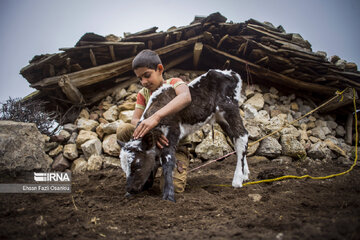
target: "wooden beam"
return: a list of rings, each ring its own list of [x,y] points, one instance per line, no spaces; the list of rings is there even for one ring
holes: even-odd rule
[[[277,84],[281,84],[290,88],[300,90],[304,90],[315,93],[320,94],[332,95],[336,92],[336,88],[334,88],[317,84],[305,82],[289,77],[262,67],[253,63],[232,55],[214,48],[208,45],[204,45],[206,50],[213,54],[214,54],[220,57],[224,60],[228,59],[233,60],[233,64],[236,62],[241,70],[246,71],[247,66],[249,67],[250,73],[257,77],[261,79],[265,79],[272,82]]]
[[[325,113],[333,111],[337,109],[345,107],[347,105],[351,104],[353,101],[354,95],[353,97],[353,92],[352,88],[348,88],[343,94],[329,104],[325,106],[321,109],[320,110],[321,113]],[[358,97],[356,93],[355,94],[355,99],[358,99]]]
[[[180,41],[182,34],[182,32],[174,32],[175,37],[176,35],[176,40],[177,42]]]
[[[139,82],[137,77],[132,77],[134,78],[126,78],[127,80],[122,82],[114,87],[106,90],[104,91],[100,91],[99,93],[92,97],[87,101],[88,103],[88,105],[90,105],[96,102],[101,100],[107,96],[108,96],[118,89],[125,88],[129,86],[133,83]]]
[[[348,145],[352,145],[352,132],[354,119],[353,121],[353,115],[352,113],[348,113],[347,117],[346,126],[346,130],[345,141]],[[355,114],[357,114],[356,112]]]
[[[134,46],[132,52],[132,56],[135,56],[137,53],[138,46]]]
[[[78,47],[66,48],[59,48],[59,50],[64,51],[76,51],[84,49],[94,48],[101,47],[112,46],[110,45],[121,47],[125,47],[140,46],[144,47],[144,43],[142,42],[86,42],[82,41],[81,43],[86,44],[88,45],[86,45]]]
[[[192,57],[193,57],[193,52],[189,52],[191,53],[187,53],[181,56],[179,56],[173,60],[167,63],[166,63],[165,67],[165,71],[170,69],[189,59]]]
[[[229,34],[226,34],[226,35],[222,37],[217,45],[217,49],[219,49],[222,44],[229,36]]]
[[[152,49],[153,44],[152,40],[148,40],[147,45],[148,49]]]
[[[73,86],[79,88],[97,83],[106,80],[124,73],[132,69],[132,61],[134,57],[129,58],[107,64],[102,65],[80,71],[67,74]],[[192,38],[168,45],[162,48],[155,50],[160,56],[183,48],[193,44],[202,39],[202,36],[197,36]],[[46,78],[31,85],[31,87],[39,89],[44,88],[52,88],[56,87],[55,84],[57,84],[61,77],[62,76],[56,76],[54,77]]]
[[[164,45],[165,47],[168,43],[170,39],[170,34],[167,34],[165,37],[164,41]]]
[[[89,51],[89,53],[90,59],[92,63],[92,64],[95,68],[97,65],[95,56],[91,48]]]
[[[55,69],[53,64],[49,64],[49,74],[51,77],[55,76]]]
[[[109,50],[112,61],[115,62],[116,60],[114,48],[114,45],[109,45]]]
[[[67,97],[73,104],[81,104],[85,102],[84,99],[84,98],[80,91],[76,87],[72,85],[68,76],[66,75],[65,75],[61,77],[58,83],[58,84],[63,92]]]
[[[201,42],[197,42],[196,44],[195,42],[193,53],[193,64],[195,69],[197,69],[200,58],[203,48],[203,44]]]
[[[72,72],[71,71],[71,58],[66,58],[66,68],[68,73]]]
[[[153,33],[155,33],[158,28],[159,27],[154,27],[147,29],[134,33],[124,33],[124,36],[125,38],[134,36],[145,35]]]
[[[230,59],[226,60],[222,68],[222,70],[226,70],[230,69],[230,65],[231,61],[229,60]]]

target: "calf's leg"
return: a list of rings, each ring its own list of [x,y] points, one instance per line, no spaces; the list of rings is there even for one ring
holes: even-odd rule
[[[175,202],[174,190],[173,179],[173,171],[175,164],[176,159],[175,158],[175,150],[170,148],[164,148],[161,155],[162,166],[164,178],[163,199],[165,200],[169,200]]]
[[[228,104],[223,106],[219,106],[219,111],[217,112],[217,116],[216,120],[228,136],[232,139],[235,149],[237,156],[237,163],[233,179],[232,186],[235,187],[242,187],[242,182],[249,179],[249,170],[246,158],[247,147],[248,143],[248,134],[244,126],[236,103],[233,104]]]

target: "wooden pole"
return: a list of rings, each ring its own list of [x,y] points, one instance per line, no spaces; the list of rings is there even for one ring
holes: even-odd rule
[[[90,60],[91,60],[93,66],[96,67],[97,65],[95,56],[91,48],[89,51],[90,56]]]
[[[66,75],[65,75],[61,77],[58,83],[58,84],[63,92],[67,97],[73,104],[80,104],[85,103],[84,98],[80,91],[74,86],[72,85],[68,76]]]
[[[353,115],[352,113],[348,113],[347,117],[346,126],[346,130],[345,141],[348,145],[352,145],[352,137],[353,121]]]
[[[258,78],[262,79],[287,86],[287,87],[299,90],[304,90],[318,94],[322,94],[331,95],[335,93],[336,89],[334,88],[317,84],[306,82],[301,81],[297,79],[292,78],[270,70],[235,56],[219,50],[212,47],[208,45],[204,45],[206,50],[213,54],[218,56],[226,61],[228,59],[233,60],[233,63],[237,63],[238,67],[242,70],[245,71],[249,70],[251,74],[258,77]]]
[[[200,58],[203,48],[203,44],[201,42],[197,42],[196,44],[195,42],[193,53],[193,64],[195,69],[199,68],[198,67],[198,65]]]
[[[109,48],[110,55],[113,62],[117,61],[116,60],[114,48],[114,45],[110,45]]]
[[[91,85],[117,76],[131,70],[132,68],[132,61],[134,57],[129,58],[114,62],[83,70],[71,73],[67,75],[70,80],[72,85],[78,88]],[[192,38],[171,44],[159,49],[155,50],[160,56],[168,53],[173,52],[188,46],[194,44],[202,38],[202,36],[197,36]],[[31,85],[31,87],[39,89],[44,88],[56,88],[54,85],[58,83],[62,76],[56,76],[54,77],[46,78]]]

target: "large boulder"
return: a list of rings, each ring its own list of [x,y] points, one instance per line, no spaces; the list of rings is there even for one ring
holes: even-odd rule
[[[93,155],[100,155],[102,151],[102,145],[100,140],[96,138],[97,139],[91,139],[87,141],[81,145],[81,148],[84,154],[86,159],[88,159]]]
[[[118,118],[118,114],[119,114],[117,106],[113,105],[115,106],[110,107],[107,111],[103,113],[104,118],[109,122],[113,122],[117,120]]]
[[[64,146],[63,153],[64,157],[65,157],[70,160],[73,160],[77,158],[78,156],[78,151],[76,145],[77,144],[68,144]]]
[[[52,160],[44,151],[45,142],[41,134],[34,123],[27,123],[8,121],[0,121],[0,172],[16,172],[40,170],[43,171],[50,169],[50,167]]]
[[[80,130],[84,130],[91,131],[95,129],[99,124],[97,121],[89,119],[81,118],[77,120],[77,128]]]
[[[88,160],[87,170],[90,171],[97,171],[102,169],[103,161],[103,157],[99,155],[92,155]]]
[[[88,164],[86,160],[83,158],[81,157],[73,161],[72,165],[71,166],[71,170],[73,174],[82,174],[86,172],[87,170]]]
[[[256,94],[246,101],[245,104],[248,104],[254,107],[257,111],[261,110],[264,106],[264,99],[262,94],[258,93],[256,93]]]
[[[117,138],[116,134],[110,134],[112,135],[107,135],[104,139],[102,145],[103,151],[111,156],[119,156],[120,152],[120,147],[118,143],[117,142]]]
[[[215,129],[214,130],[214,140],[212,134],[213,133],[209,133],[207,137],[196,147],[195,151],[198,157],[204,159],[208,160],[209,159],[214,159],[222,156],[233,151],[233,150],[227,142],[225,135],[219,131]]]
[[[306,156],[306,151],[304,147],[293,135],[288,134],[286,135],[282,135],[281,137],[281,141],[282,151],[283,155],[289,156],[295,158],[295,159],[299,159],[305,156]]]
[[[260,146],[257,150],[257,155],[264,156],[270,158],[274,158],[278,157],[281,153],[282,152],[282,148],[278,141],[275,138],[271,137],[267,137],[269,138],[265,138],[261,143]]]
[[[44,171],[49,169],[52,162],[52,160],[44,151],[44,139],[34,123],[27,123],[8,121],[0,121],[0,172],[18,172],[39,170]]]
[[[123,121],[123,122],[130,123],[131,123],[132,118],[134,111],[132,110],[125,110],[127,111],[122,111],[119,115],[119,119]]]
[[[75,141],[78,149],[81,149],[81,145],[87,141],[91,139],[98,139],[98,137],[96,133],[91,131],[81,130]]]

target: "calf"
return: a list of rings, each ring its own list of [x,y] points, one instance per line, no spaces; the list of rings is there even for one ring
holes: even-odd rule
[[[243,125],[238,106],[242,83],[239,75],[233,71],[210,70],[191,82],[188,86],[191,94],[191,104],[179,112],[170,116],[163,118],[159,124],[149,133],[141,139],[128,141],[126,144],[119,142],[122,147],[120,154],[121,164],[122,168],[126,174],[127,181],[126,186],[126,191],[131,194],[139,192],[151,186],[158,166],[162,166],[164,175],[164,180],[163,199],[174,201],[174,189],[172,176],[172,172],[176,162],[175,155],[176,146],[182,138],[195,131],[205,124],[217,122],[234,143],[235,148],[237,155],[237,163],[232,185],[235,187],[241,187],[244,180],[248,179],[249,171],[246,159],[246,153],[248,141],[248,135],[246,130]],[[153,93],[142,116],[141,121],[149,117],[168,103],[176,96],[175,90],[169,84],[165,84]],[[161,134],[165,135],[169,141],[169,145],[160,150],[156,146],[156,141]]]

